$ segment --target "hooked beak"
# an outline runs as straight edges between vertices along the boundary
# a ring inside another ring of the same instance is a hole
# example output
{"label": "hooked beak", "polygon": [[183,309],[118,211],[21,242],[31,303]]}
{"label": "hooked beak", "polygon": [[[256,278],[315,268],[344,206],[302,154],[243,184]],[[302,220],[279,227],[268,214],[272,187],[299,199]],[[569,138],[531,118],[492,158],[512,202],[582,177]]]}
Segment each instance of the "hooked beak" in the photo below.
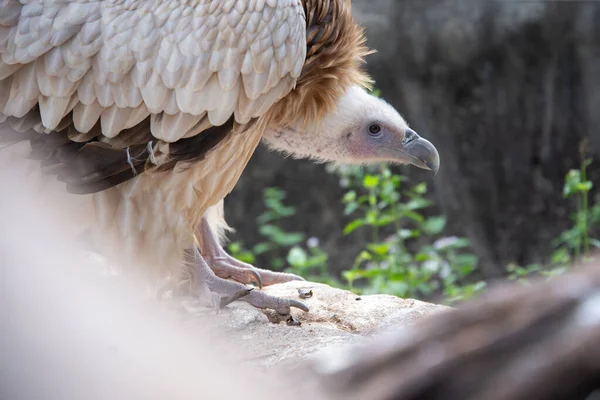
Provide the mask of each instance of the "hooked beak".
{"label": "hooked beak", "polygon": [[432,143],[425,139],[420,137],[415,131],[408,129],[400,149],[397,149],[404,155],[405,155],[409,163],[423,169],[430,170],[435,174],[438,172],[440,163],[438,151]]}

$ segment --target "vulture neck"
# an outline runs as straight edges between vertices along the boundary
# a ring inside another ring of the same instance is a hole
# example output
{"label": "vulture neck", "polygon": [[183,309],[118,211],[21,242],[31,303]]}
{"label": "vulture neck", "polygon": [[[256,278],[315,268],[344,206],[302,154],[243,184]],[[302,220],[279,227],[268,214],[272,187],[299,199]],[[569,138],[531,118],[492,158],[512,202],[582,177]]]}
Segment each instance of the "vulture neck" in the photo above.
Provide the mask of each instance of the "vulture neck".
{"label": "vulture neck", "polygon": [[307,129],[301,129],[293,127],[287,127],[266,131],[263,137],[264,141],[270,149],[281,152],[294,158],[309,158],[318,162],[338,161],[342,161],[348,158],[347,150],[341,145],[341,141],[335,136],[331,137],[319,134],[319,127],[310,127]]}
{"label": "vulture neck", "polygon": [[281,152],[295,158],[309,158],[319,162],[356,163],[356,156],[352,152],[347,139],[352,131],[358,129],[356,125],[361,123],[366,115],[369,115],[371,109],[379,106],[378,100],[358,85],[352,85],[336,102],[332,111],[326,114],[320,119],[312,123],[296,122],[281,128],[266,129],[262,139],[270,149]]}

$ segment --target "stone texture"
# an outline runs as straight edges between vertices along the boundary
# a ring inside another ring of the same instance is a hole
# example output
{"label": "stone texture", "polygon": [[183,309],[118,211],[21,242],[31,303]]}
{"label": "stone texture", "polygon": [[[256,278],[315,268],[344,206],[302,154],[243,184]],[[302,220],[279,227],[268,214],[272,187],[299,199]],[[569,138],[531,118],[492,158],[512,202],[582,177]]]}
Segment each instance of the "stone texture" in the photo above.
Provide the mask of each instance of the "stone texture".
{"label": "stone texture", "polygon": [[[292,366],[302,359],[307,359],[322,351],[352,343],[366,336],[371,336],[392,326],[396,329],[413,324],[415,320],[450,308],[411,299],[404,299],[389,295],[377,295],[359,296],[349,291],[335,288],[320,283],[295,281],[266,287],[264,291],[275,296],[301,300],[311,309],[308,313],[297,310],[292,312],[295,319],[300,322],[301,326],[290,326],[284,320],[277,324],[269,322],[267,315],[271,316],[275,313],[260,311],[243,302],[233,303],[210,320],[216,324],[206,324],[207,319],[202,317],[213,313],[203,308],[195,308],[192,301],[183,304],[185,320],[194,329],[213,329],[229,339],[224,341],[235,348],[234,352],[250,362],[265,367],[281,363]],[[312,291],[312,297],[305,299],[299,297],[298,289],[308,289]]]}

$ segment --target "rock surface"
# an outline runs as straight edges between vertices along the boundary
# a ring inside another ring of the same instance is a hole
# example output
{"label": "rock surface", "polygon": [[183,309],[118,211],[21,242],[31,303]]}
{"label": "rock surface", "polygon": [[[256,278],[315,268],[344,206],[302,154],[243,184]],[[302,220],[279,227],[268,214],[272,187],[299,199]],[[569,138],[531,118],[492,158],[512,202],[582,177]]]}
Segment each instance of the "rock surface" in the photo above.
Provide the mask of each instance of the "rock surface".
{"label": "rock surface", "polygon": [[[226,336],[229,340],[223,341],[235,347],[235,352],[245,360],[266,367],[281,363],[293,365],[296,360],[307,359],[323,350],[352,343],[364,337],[373,335],[391,327],[395,329],[413,324],[417,319],[451,308],[411,299],[404,299],[389,295],[375,295],[359,296],[349,291],[338,289],[321,283],[294,281],[261,289],[274,296],[302,300],[311,310],[307,313],[297,310],[292,311],[293,316],[301,325],[292,327],[284,321],[277,323],[270,323],[268,318],[274,315],[268,311],[263,312],[243,302],[234,303],[214,317],[215,325],[211,325],[209,329],[218,329],[221,337]],[[185,307],[185,321],[195,329],[207,326],[205,318],[194,318],[208,314],[205,309],[195,308],[188,302]],[[300,298],[299,289],[312,291],[312,297],[304,299]]]}

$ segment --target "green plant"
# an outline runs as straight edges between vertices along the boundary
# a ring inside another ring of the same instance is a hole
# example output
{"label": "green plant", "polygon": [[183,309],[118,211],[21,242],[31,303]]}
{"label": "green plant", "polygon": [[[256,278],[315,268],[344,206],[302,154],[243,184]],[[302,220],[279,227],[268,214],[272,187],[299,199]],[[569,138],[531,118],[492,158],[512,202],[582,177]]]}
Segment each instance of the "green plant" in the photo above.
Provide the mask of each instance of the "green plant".
{"label": "green plant", "polygon": [[600,203],[590,206],[589,201],[589,193],[593,187],[593,183],[587,179],[587,169],[592,162],[592,159],[584,159],[581,164],[579,169],[574,169],[569,171],[566,176],[562,195],[566,198],[575,198],[576,204],[576,211],[573,216],[573,227],[564,232],[554,241],[554,245],[558,248],[553,257],[553,261],[563,263],[570,263],[574,260],[584,259],[590,257],[590,246],[600,248],[600,241],[590,237],[590,230],[600,222]]}
{"label": "green plant", "polygon": [[600,248],[600,240],[591,237],[591,231],[600,225],[600,201],[595,201],[591,206],[589,200],[590,192],[594,187],[592,182],[587,177],[587,170],[593,160],[582,156],[582,161],[579,168],[568,171],[565,177],[563,189],[563,195],[565,199],[571,198],[575,200],[576,210],[572,217],[573,226],[560,234],[552,243],[555,248],[547,265],[533,264],[523,267],[512,263],[507,267],[508,279],[518,281],[525,284],[529,283],[528,278],[538,275],[550,278],[560,275],[567,271],[574,262],[591,260],[590,253],[591,247]]}
{"label": "green plant", "polygon": [[[264,239],[250,249],[246,249],[240,241],[229,243],[228,248],[231,255],[250,264],[255,264],[258,255],[268,254],[272,270],[283,270],[300,275],[308,279],[332,284],[336,282],[329,276],[327,265],[328,257],[325,251],[320,248],[318,239],[313,237],[308,239],[304,245],[305,234],[297,232],[288,232],[281,227],[281,221],[296,214],[296,209],[284,203],[287,194],[281,189],[274,187],[264,189],[263,196],[265,210],[257,219],[260,234]],[[282,249],[288,254],[284,258],[278,255]]]}
{"label": "green plant", "polygon": [[360,228],[369,228],[370,242],[358,255],[352,269],[342,273],[350,287],[363,293],[388,293],[404,297],[422,298],[442,293],[448,303],[471,297],[485,286],[484,282],[472,282],[470,277],[477,267],[477,257],[467,251],[470,245],[468,239],[442,236],[446,223],[446,218],[442,216],[425,216],[422,211],[432,205],[431,201],[425,198],[428,186],[424,182],[404,187],[405,178],[392,172],[388,166],[380,165],[362,169],[351,167],[339,168],[340,184],[349,189],[343,197],[346,215],[360,215],[344,227],[344,234],[350,234]]}
{"label": "green plant", "polygon": [[319,240],[315,237],[311,237],[306,242],[306,247],[296,245],[289,250],[287,257],[287,261],[289,265],[288,271],[301,276],[308,280],[326,283],[333,286],[341,286],[340,282],[334,277],[330,275],[328,268],[328,255],[319,245]]}
{"label": "green plant", "polygon": [[[273,187],[269,187],[264,190],[263,194],[266,211],[257,217],[257,222],[259,226],[259,233],[265,240],[255,245],[252,251],[257,255],[270,252],[280,248],[288,248],[296,245],[300,243],[304,240],[304,234],[299,232],[287,232],[281,227],[280,223],[283,219],[293,216],[296,212],[296,208],[284,204],[284,200],[286,196],[285,192],[279,188]],[[277,270],[282,270],[285,266],[285,259],[278,257],[271,257],[271,266]]]}

